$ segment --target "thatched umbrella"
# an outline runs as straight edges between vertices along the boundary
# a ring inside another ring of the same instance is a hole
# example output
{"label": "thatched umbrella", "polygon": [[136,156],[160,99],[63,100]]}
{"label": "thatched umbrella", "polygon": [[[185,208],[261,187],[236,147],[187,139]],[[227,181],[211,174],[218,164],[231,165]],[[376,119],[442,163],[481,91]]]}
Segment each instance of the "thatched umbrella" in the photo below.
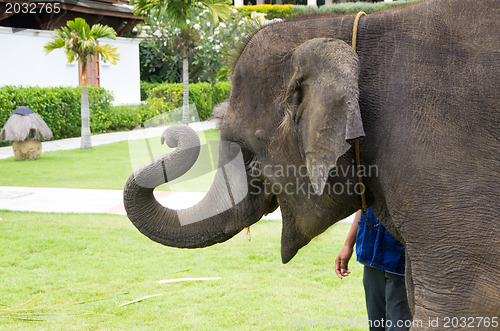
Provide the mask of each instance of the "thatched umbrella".
{"label": "thatched umbrella", "polygon": [[13,141],[13,146],[14,154],[18,160],[30,160],[39,159],[41,152],[41,144],[40,139],[50,139],[53,135],[50,129],[40,116],[28,107],[22,106],[15,110],[9,118],[0,132],[0,140]]}

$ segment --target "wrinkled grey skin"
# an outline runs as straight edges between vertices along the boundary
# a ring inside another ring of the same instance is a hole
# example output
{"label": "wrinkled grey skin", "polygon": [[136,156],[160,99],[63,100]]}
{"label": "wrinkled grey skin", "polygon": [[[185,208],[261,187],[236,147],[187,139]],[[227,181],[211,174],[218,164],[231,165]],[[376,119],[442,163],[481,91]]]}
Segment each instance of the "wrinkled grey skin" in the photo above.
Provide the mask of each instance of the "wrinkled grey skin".
{"label": "wrinkled grey skin", "polygon": [[[226,240],[280,205],[283,214],[282,259],[285,264],[308,242],[336,222],[361,208],[360,197],[355,194],[336,194],[325,189],[337,183],[345,185],[358,179],[352,174],[329,176],[327,171],[354,166],[352,138],[361,137],[361,163],[365,166],[377,166],[378,172],[364,178],[367,190],[367,201],[385,226],[406,245],[408,294],[415,320],[423,322],[422,329],[429,328],[428,320],[439,316],[441,329],[445,317],[492,317],[500,315],[499,169],[500,85],[499,1],[442,0],[424,2],[393,12],[361,18],[359,26],[357,55],[350,47],[354,17],[315,18],[274,24],[264,28],[254,35],[242,51],[235,65],[230,106],[222,122],[221,133],[223,140],[236,143],[241,149],[247,165],[247,181],[253,192],[233,208],[200,222],[181,227],[175,213],[158,205],[149,189],[141,188],[132,174],[125,189],[125,203],[129,217],[140,230],[154,240],[174,247],[202,247]],[[270,172],[254,172],[255,161],[262,166],[292,165],[308,168],[305,176],[285,176]],[[206,200],[188,211],[195,215],[210,204],[217,203],[217,192],[227,184],[219,173]],[[267,184],[287,185],[289,194],[254,194]],[[190,166],[179,156],[173,158],[168,155],[159,159],[168,167]],[[301,184],[312,185],[315,194],[305,194],[299,188]],[[238,152],[238,148],[221,149],[221,158]]]}

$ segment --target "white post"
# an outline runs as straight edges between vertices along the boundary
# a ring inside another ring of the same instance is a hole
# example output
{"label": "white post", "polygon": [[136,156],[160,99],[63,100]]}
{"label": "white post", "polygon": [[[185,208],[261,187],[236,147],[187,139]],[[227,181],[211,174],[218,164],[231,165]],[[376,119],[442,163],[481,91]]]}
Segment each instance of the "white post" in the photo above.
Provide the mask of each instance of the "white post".
{"label": "white post", "polygon": [[307,5],[310,6],[317,6],[317,1],[315,0],[307,0]]}
{"label": "white post", "polygon": [[234,7],[242,7],[244,5],[244,1],[242,0],[234,0]]}

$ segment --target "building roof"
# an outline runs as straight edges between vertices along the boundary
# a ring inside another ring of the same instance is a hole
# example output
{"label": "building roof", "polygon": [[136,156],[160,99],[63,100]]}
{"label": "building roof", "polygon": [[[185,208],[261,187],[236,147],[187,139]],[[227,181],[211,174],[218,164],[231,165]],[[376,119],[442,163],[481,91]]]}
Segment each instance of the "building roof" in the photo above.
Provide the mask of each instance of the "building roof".
{"label": "building roof", "polygon": [[85,19],[90,26],[98,23],[107,25],[115,29],[117,36],[126,36],[133,28],[137,24],[144,20],[141,16],[135,16],[128,0],[62,0],[44,1],[10,0],[0,0],[0,26],[9,27],[16,29],[28,29],[53,30],[65,25],[68,20],[72,20],[77,17],[81,17]]}

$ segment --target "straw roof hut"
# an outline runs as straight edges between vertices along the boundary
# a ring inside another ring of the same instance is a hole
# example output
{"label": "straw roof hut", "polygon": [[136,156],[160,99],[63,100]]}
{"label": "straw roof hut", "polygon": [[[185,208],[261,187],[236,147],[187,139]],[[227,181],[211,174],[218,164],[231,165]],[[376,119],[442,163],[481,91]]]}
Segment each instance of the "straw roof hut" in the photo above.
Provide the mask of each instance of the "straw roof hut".
{"label": "straw roof hut", "polygon": [[49,139],[53,137],[51,130],[39,115],[29,108],[24,106],[21,106],[15,110],[9,118],[0,132],[0,140],[14,141],[35,140],[39,140],[40,138]]}
{"label": "straw roof hut", "polygon": [[36,160],[41,156],[42,145],[39,138],[48,139],[52,138],[53,134],[47,125],[39,115],[27,107],[21,106],[13,112],[0,132],[0,140],[13,141],[13,149],[16,159],[21,161],[28,160]]}

